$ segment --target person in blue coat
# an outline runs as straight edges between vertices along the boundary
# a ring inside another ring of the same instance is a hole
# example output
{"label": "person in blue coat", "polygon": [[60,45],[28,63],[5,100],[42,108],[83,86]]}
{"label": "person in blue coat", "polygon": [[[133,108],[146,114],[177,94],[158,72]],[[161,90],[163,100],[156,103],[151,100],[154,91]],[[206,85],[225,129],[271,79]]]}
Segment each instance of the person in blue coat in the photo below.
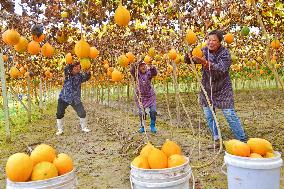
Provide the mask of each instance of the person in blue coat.
{"label": "person in blue coat", "polygon": [[61,135],[63,132],[63,119],[65,112],[65,110],[70,104],[72,107],[76,112],[80,119],[80,125],[83,132],[90,132],[91,130],[87,128],[86,121],[86,112],[83,105],[81,101],[81,84],[89,80],[91,75],[89,71],[87,71],[84,73],[81,72],[81,67],[79,62],[70,65],[68,65],[64,68],[64,72],[65,78],[63,88],[60,93],[58,101],[57,111],[56,116],[57,122],[57,126],[58,132],[57,130],[56,135]]}
{"label": "person in blue coat", "polygon": [[[210,104],[214,105],[213,106],[213,112],[216,109],[221,109],[234,134],[236,139],[246,142],[247,138],[244,130],[239,118],[236,114],[234,105],[234,101],[232,85],[230,76],[229,72],[232,62],[230,53],[228,49],[224,47],[221,43],[223,39],[222,31],[217,30],[213,30],[208,34],[207,39],[207,46],[202,49],[204,57],[200,58],[196,57],[192,57],[193,61],[196,63],[202,64],[202,84],[209,98]],[[214,139],[218,148],[218,144],[219,137],[215,121],[213,116],[205,97],[205,95],[202,90],[200,93],[200,102],[207,120],[207,123],[212,133]],[[190,64],[190,54],[186,53],[185,56],[185,62]]]}

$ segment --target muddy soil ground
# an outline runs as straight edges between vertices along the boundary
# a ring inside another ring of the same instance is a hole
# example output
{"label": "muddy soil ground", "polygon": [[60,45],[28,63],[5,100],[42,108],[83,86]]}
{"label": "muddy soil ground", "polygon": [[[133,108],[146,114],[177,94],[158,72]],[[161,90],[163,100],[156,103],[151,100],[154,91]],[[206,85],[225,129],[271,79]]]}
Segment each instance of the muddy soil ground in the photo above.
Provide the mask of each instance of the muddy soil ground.
{"label": "muddy soil ground", "polygon": [[[78,188],[87,189],[95,188],[98,189],[123,189],[130,188],[129,175],[130,170],[129,165],[131,161],[137,154],[143,145],[147,140],[144,134],[137,133],[138,125],[138,117],[133,103],[126,103],[122,101],[110,103],[112,107],[107,107],[94,102],[89,99],[85,99],[85,106],[88,116],[88,124],[93,132],[87,134],[80,132],[79,125],[79,121],[75,113],[70,107],[67,109],[64,121],[65,129],[64,135],[60,136],[55,136],[55,124],[54,115],[56,108],[56,103],[44,112],[40,119],[26,126],[28,129],[13,131],[13,141],[9,145],[2,141],[4,136],[0,136],[0,188],[4,188],[5,182],[4,166],[7,159],[13,153],[27,151],[27,146],[35,147],[38,143],[46,143],[55,147],[58,152],[68,153],[73,157],[79,184]],[[181,111],[181,120],[179,124],[176,118],[175,96],[170,94],[168,99],[166,95],[158,96],[157,100],[158,108],[158,116],[157,125],[158,133],[155,135],[149,134],[149,141],[157,146],[161,146],[167,137],[179,143],[182,147],[184,154],[190,157],[190,162],[191,166],[196,167],[204,165],[212,160],[217,151],[207,149],[208,145],[212,144],[212,140],[199,105],[197,101],[197,94],[181,94],[182,103],[180,107]],[[265,138],[272,142],[275,149],[283,154],[284,150],[284,96],[283,92],[275,90],[257,91],[237,91],[235,94],[235,104],[237,113],[241,120],[247,133],[248,137],[260,137]],[[194,168],[193,171],[195,178],[196,188],[203,189],[227,189],[226,176],[221,173],[220,169],[223,163],[224,150],[215,160],[211,165],[200,168]],[[233,138],[233,136],[228,125],[220,111],[217,111],[217,116],[220,122],[223,139],[226,140]],[[284,182],[282,178],[281,188],[284,188]],[[281,177],[284,177],[283,168]],[[181,106],[184,105],[186,112]]]}

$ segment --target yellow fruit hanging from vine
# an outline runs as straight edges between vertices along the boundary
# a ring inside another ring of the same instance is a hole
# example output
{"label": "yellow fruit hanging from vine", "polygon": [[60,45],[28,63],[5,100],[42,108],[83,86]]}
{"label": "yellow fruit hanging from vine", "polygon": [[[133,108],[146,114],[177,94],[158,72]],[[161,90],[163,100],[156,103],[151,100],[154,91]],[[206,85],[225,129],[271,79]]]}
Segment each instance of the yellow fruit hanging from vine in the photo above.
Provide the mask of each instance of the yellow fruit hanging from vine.
{"label": "yellow fruit hanging from vine", "polygon": [[120,26],[127,26],[130,21],[131,18],[130,13],[125,7],[120,4],[116,10],[115,12],[114,19],[116,24]]}

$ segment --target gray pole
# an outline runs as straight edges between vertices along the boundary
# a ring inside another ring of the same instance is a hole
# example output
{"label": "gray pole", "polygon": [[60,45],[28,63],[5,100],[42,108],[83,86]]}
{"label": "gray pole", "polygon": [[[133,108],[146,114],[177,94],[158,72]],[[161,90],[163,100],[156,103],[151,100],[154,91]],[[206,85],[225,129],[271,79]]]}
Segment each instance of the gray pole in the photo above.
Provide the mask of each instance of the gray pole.
{"label": "gray pole", "polygon": [[40,111],[42,114],[43,110],[43,89],[42,78],[40,74],[39,92],[39,105]]}
{"label": "gray pole", "polygon": [[27,91],[28,105],[28,122],[31,122],[31,79],[28,75],[27,80]]}
{"label": "gray pole", "polygon": [[[6,80],[5,69],[4,65],[3,56],[2,52],[0,52],[0,73],[2,88],[3,106],[4,116],[4,120],[6,132],[6,140],[7,142],[11,141],[10,125],[9,122],[9,115],[8,98],[7,93]],[[3,50],[1,49],[0,49],[1,51]]]}

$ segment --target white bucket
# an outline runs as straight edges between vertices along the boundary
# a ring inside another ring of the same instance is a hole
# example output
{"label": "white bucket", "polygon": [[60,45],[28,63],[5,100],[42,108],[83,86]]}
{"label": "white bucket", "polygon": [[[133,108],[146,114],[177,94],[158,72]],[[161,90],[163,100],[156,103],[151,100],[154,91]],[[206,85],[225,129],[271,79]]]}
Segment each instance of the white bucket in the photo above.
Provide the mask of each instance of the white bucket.
{"label": "white bucket", "polygon": [[227,153],[225,153],[224,160],[224,165],[221,167],[223,168],[225,164],[227,167],[227,174],[222,170],[223,173],[227,175],[228,185],[228,189],[280,189],[280,170],[283,164],[280,153],[275,151],[276,157],[272,158],[252,158],[235,156]]}
{"label": "white bucket", "polygon": [[66,174],[56,177],[50,179],[37,181],[23,182],[13,182],[8,179],[7,180],[6,189],[75,189],[77,185],[77,181],[75,173],[75,172],[74,168],[72,171]]}
{"label": "white bucket", "polygon": [[189,161],[188,158],[186,163],[180,166],[172,168],[160,169],[143,169],[135,167],[131,165],[130,177],[131,187],[134,189],[147,189],[151,188],[160,189],[190,189],[189,181],[190,177],[191,179],[192,171],[189,165]]}

